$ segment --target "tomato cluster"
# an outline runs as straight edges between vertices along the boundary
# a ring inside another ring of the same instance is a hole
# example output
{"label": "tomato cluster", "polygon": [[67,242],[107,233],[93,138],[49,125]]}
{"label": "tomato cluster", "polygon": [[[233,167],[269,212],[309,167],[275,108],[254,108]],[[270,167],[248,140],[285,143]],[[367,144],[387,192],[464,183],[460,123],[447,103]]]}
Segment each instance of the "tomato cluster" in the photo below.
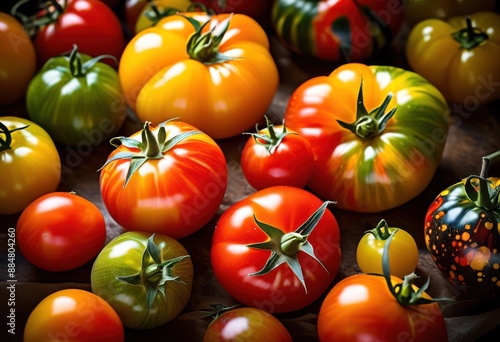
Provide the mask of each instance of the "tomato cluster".
{"label": "tomato cluster", "polygon": [[[499,87],[483,92],[500,82],[498,20],[488,0],[481,14],[462,9],[467,18],[437,18],[431,13],[419,13],[419,4],[397,0],[240,1],[142,0],[47,0],[34,4],[21,0],[0,16],[0,106],[24,106],[26,116],[0,116],[0,215],[16,215],[16,239],[23,257],[36,268],[55,273],[90,267],[90,290],[66,289],[47,296],[33,309],[24,329],[25,341],[69,337],[68,328],[77,340],[124,341],[126,331],[158,328],[179,317],[192,301],[199,255],[188,239],[199,232],[210,235],[204,246],[213,280],[242,308],[216,308],[202,341],[257,340],[292,341],[292,337],[280,315],[303,310],[318,302],[316,332],[319,340],[447,340],[448,332],[439,304],[425,292],[429,283],[416,287],[419,252],[416,239],[402,227],[390,227],[382,216],[419,196],[429,186],[441,164],[450,128],[450,104],[469,100],[482,106],[500,98]],[[422,239],[437,267],[457,289],[475,297],[499,297],[500,181],[483,170],[442,191],[426,212]],[[99,151],[105,155],[93,181],[99,191],[100,203],[92,203],[85,196],[65,189],[63,153],[72,149]],[[269,118],[269,109],[284,78],[271,39],[294,58],[333,63],[330,73],[306,78],[291,91],[278,117]],[[339,218],[344,211],[381,216],[378,224],[359,238],[355,255],[359,270],[349,277],[342,273],[342,228]],[[385,51],[400,31],[405,19],[411,28],[405,49],[408,68],[370,63]],[[236,175],[222,141],[239,140],[237,174],[251,193],[235,200],[229,196],[231,176]],[[119,234],[110,235],[109,221],[121,228]],[[500,152],[491,156],[491,162],[500,159]]]}

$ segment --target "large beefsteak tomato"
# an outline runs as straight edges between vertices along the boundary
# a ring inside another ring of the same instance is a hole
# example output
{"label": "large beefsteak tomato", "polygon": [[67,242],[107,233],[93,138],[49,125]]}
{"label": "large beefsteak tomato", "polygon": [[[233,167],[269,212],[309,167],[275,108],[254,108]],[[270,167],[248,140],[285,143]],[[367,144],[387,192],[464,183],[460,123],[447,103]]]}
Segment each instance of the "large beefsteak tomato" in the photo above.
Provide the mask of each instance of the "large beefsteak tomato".
{"label": "large beefsteak tomato", "polygon": [[393,66],[369,66],[357,63],[347,63],[334,70],[330,75],[314,77],[301,84],[291,96],[284,115],[286,125],[309,140],[315,156],[315,165],[308,185],[313,192],[325,199],[335,200],[340,208],[360,212],[378,212],[398,206],[417,196],[430,182],[441,159],[450,122],[447,104],[440,92],[431,84],[418,74]]}

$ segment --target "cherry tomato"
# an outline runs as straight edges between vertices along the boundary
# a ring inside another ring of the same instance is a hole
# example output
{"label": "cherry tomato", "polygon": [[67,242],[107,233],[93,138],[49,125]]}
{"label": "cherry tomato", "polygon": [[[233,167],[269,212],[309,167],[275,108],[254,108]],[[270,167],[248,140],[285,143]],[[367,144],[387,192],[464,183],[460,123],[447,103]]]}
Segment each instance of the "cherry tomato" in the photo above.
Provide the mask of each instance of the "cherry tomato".
{"label": "cherry tomato", "polygon": [[76,268],[86,263],[96,256],[104,245],[106,237],[106,228],[103,214],[92,202],[74,193],[58,192],[52,192],[40,197],[27,206],[18,220],[16,230],[17,243],[21,252],[26,259],[34,265],[47,271],[64,271]]}
{"label": "cherry tomato", "polygon": [[259,190],[268,187],[278,185],[287,185],[301,188],[306,185],[313,170],[313,164],[314,160],[313,153],[308,141],[296,132],[287,129],[285,125],[278,125],[274,127],[266,117],[267,124],[267,128],[263,129],[252,134],[252,138],[248,139],[242,151],[241,158],[241,165],[243,173],[250,185]]}
{"label": "cherry tomato", "polygon": [[79,342],[103,341],[110,342],[119,342],[124,341],[124,328],[119,316],[107,302],[91,292],[79,289],[64,289],[51,294],[44,298],[33,310],[27,320],[24,331],[24,342],[66,341]]}

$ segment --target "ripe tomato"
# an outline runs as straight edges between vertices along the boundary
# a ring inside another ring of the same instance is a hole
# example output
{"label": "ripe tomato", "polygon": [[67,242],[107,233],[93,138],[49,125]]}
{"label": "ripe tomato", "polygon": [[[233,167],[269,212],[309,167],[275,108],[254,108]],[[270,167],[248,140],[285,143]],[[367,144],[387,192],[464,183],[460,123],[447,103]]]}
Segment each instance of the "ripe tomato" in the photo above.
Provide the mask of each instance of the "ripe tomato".
{"label": "ripe tomato", "polygon": [[383,251],[389,237],[394,233],[389,250],[390,258],[390,267],[391,275],[401,278],[415,271],[418,263],[418,247],[413,237],[407,232],[400,228],[391,227],[389,228],[385,220],[381,220],[375,228],[366,232],[360,240],[357,247],[356,256],[357,263],[363,273],[367,273],[382,274],[382,259]]}
{"label": "ripe tomato", "polygon": [[290,97],[284,116],[287,127],[304,136],[310,142],[315,158],[314,167],[308,186],[318,197],[337,201],[339,208],[359,212],[379,212],[396,207],[412,199],[422,192],[432,179],[441,159],[450,123],[449,110],[446,101],[436,87],[417,74],[400,68],[389,66],[369,66],[357,63],[347,63],[335,69],[330,75],[313,77],[300,85]]}
{"label": "ripe tomato", "polygon": [[143,232],[125,232],[112,240],[100,252],[93,265],[91,273],[91,287],[93,292],[108,302],[117,312],[125,327],[137,329],[150,329],[164,324],[176,317],[184,308],[188,302],[191,293],[193,274],[193,265],[185,248],[177,241],[167,236],[160,234],[151,234]]}
{"label": "ripe tomato", "polygon": [[257,129],[257,133],[251,133],[252,137],[248,139],[243,148],[240,160],[243,173],[250,185],[259,190],[268,187],[278,185],[287,185],[301,188],[306,185],[312,172],[313,166],[313,153],[308,141],[296,132],[288,130],[285,125],[272,125],[266,116],[267,128],[260,130]]}
{"label": "ripe tomato", "polygon": [[[436,302],[428,302],[432,298],[423,291],[416,303],[409,303],[410,298],[403,297],[407,295],[415,294],[419,289],[411,283],[412,278],[406,278],[407,282],[400,290],[399,296],[395,296],[389,288],[387,279],[382,276],[362,274],[356,274],[343,279],[332,288],[323,301],[318,316],[317,328],[319,340],[323,342],[332,341],[410,341],[421,342],[434,341],[444,342],[448,341],[445,322],[439,306]],[[391,275],[389,282],[392,287],[402,283],[401,279]]]}
{"label": "ripe tomato", "polygon": [[292,338],[290,334],[283,324],[275,317],[267,312],[253,307],[242,307],[233,309],[224,312],[213,320],[208,327],[203,337],[202,342],[227,342],[234,341],[245,342],[262,341],[285,342],[292,342]]}
{"label": "ripe tomato", "polygon": [[176,238],[184,237],[198,230],[210,220],[218,210],[226,191],[228,179],[228,172],[223,152],[213,139],[186,123],[179,121],[168,121],[150,129],[150,123],[146,122],[143,129],[127,138],[121,136],[111,140],[117,147],[109,156],[107,161],[101,170],[100,187],[103,201],[111,217],[125,229],[161,233]]}
{"label": "ripe tomato", "polygon": [[14,103],[24,97],[29,83],[36,70],[36,55],[34,46],[30,38],[19,21],[14,17],[6,13],[0,12],[0,51],[1,49],[0,58],[0,106]]}
{"label": "ripe tomato", "polygon": [[217,223],[212,241],[211,260],[215,276],[224,289],[237,300],[244,304],[272,313],[293,311],[305,307],[318,298],[332,282],[340,266],[339,228],[335,217],[327,208],[328,202],[324,202],[309,192],[299,188],[283,186],[275,186],[258,191],[233,205],[224,212]]}
{"label": "ripe tomato", "polygon": [[124,342],[124,328],[119,316],[107,302],[91,292],[78,289],[64,289],[51,294],[44,298],[34,309],[29,316],[24,329],[24,342],[61,341],[84,342],[98,341],[117,342]]}
{"label": "ripe tomato", "polygon": [[179,12],[187,12],[193,4],[191,0],[150,0],[143,6],[139,14],[134,27],[134,33],[136,34],[147,28],[154,26],[164,17],[175,14]]}
{"label": "ripe tomato", "polygon": [[133,37],[124,50],[119,67],[119,75],[127,103],[141,121],[150,121],[155,125],[172,118],[177,118],[194,126],[216,140],[241,134],[257,122],[265,113],[273,99],[279,83],[278,70],[269,49],[269,41],[266,33],[256,21],[245,15],[239,14],[210,15],[206,13],[186,12],[182,15],[172,15],[164,18],[153,27],[144,30]]}
{"label": "ripe tomato", "polygon": [[106,228],[104,218],[99,209],[91,202],[75,193],[57,192],[52,192],[38,198],[27,206],[22,213],[17,223],[16,232],[17,241],[20,251],[27,260],[37,267],[50,271],[64,271],[73,269],[86,263],[96,256],[104,245],[106,237]]}
{"label": "ripe tomato", "polygon": [[0,118],[0,214],[13,214],[21,212],[25,207],[38,197],[53,191],[58,187],[61,176],[61,160],[53,140],[43,128],[31,121],[23,118],[6,116]]}

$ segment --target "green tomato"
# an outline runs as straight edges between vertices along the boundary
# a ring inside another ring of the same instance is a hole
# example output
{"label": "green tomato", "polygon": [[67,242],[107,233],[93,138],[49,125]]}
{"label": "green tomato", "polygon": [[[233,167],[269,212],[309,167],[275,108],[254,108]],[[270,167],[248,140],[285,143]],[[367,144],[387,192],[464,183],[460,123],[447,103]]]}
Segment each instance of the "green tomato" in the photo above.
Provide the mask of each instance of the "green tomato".
{"label": "green tomato", "polygon": [[104,247],[94,262],[91,272],[91,291],[107,301],[119,315],[125,327],[137,329],[148,329],[160,326],[176,318],[185,307],[191,295],[193,275],[193,265],[184,247],[176,240],[165,235],[142,232],[125,232],[112,240]]}
{"label": "green tomato", "polygon": [[121,127],[126,117],[126,107],[117,71],[112,67],[98,60],[109,56],[105,55],[94,58],[84,54],[80,54],[76,46],[69,56],[60,56],[49,59],[30,82],[26,95],[27,109],[30,119],[44,128],[56,143],[75,146],[86,145],[82,147],[96,146],[110,139]]}

